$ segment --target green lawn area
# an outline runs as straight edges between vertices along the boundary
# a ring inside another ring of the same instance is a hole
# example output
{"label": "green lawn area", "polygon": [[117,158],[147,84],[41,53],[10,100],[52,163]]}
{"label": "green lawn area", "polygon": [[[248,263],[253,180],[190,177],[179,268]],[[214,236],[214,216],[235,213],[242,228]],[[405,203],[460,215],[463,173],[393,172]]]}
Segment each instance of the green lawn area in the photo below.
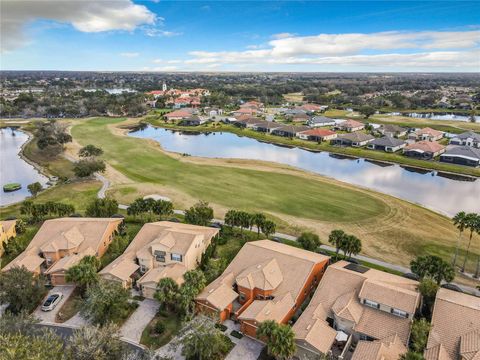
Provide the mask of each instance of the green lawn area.
{"label": "green lawn area", "polygon": [[[181,330],[182,324],[179,318],[179,315],[171,312],[160,310],[143,331],[141,337],[140,343],[146,346],[151,349],[156,349],[166,344]],[[164,326],[162,334],[157,334],[155,330],[158,322],[161,322]]]}
{"label": "green lawn area", "polygon": [[[120,123],[121,119],[105,119],[100,118],[80,123],[72,128],[73,137],[82,144],[94,143],[105,151],[104,157],[111,165],[134,181],[174,186],[179,190],[193,197],[207,200],[232,208],[278,212],[290,215],[341,222],[348,220],[360,220],[380,214],[386,210],[383,203],[367,194],[324,181],[316,180],[309,180],[299,176],[246,169],[215,166],[199,165],[180,161],[153,149],[140,139],[125,137],[120,139],[108,130],[107,124]],[[313,203],[312,198],[317,199]]]}

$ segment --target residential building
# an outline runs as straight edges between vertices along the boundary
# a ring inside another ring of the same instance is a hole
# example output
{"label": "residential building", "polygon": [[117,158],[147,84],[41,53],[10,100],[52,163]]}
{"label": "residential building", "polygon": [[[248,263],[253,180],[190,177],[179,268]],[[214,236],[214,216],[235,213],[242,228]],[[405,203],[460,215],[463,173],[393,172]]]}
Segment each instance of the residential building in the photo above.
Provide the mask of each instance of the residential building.
{"label": "residential building", "polygon": [[363,123],[353,120],[348,120],[341,122],[336,125],[336,128],[340,130],[349,132],[353,132],[361,130],[365,128],[365,126]]}
{"label": "residential building", "polygon": [[290,119],[297,115],[301,114],[305,114],[307,113],[305,110],[296,108],[297,109],[288,109],[283,112],[284,116],[288,119]]}
{"label": "residential building", "polygon": [[443,138],[444,132],[432,129],[432,128],[427,127],[425,128],[416,130],[408,135],[408,138],[412,140],[421,141],[435,141],[439,140]]}
{"label": "residential building", "polygon": [[476,133],[472,131],[467,131],[454,137],[450,139],[449,144],[454,145],[461,145],[473,147],[478,148],[480,148],[480,134]]}
{"label": "residential building", "polygon": [[397,335],[392,335],[384,339],[371,341],[366,341],[362,340],[358,342],[352,357],[351,360],[398,360],[404,354],[408,352],[407,346],[403,343]]}
{"label": "residential building", "polygon": [[0,221],[0,257],[2,256],[4,251],[3,244],[4,244],[10,239],[16,237],[16,220],[3,220],[5,221]]}
{"label": "residential building", "polygon": [[385,136],[398,137],[402,137],[406,135],[408,131],[408,129],[406,128],[391,124],[384,124],[386,125],[382,125],[377,129],[378,133],[379,133]]}
{"label": "residential building", "polygon": [[268,133],[283,126],[284,125],[275,122],[263,121],[262,121],[255,124],[253,124],[251,128],[256,131]]}
{"label": "residential building", "polygon": [[326,110],[329,107],[311,103],[307,103],[297,108],[306,111],[310,113],[319,112]]}
{"label": "residential building", "polygon": [[144,225],[121,256],[105,267],[100,273],[103,278],[121,283],[123,287],[128,288],[132,286],[135,278],[139,278],[136,282],[145,297],[153,298],[158,281],[166,276],[173,279],[180,285],[183,281],[183,275],[186,271],[195,269],[200,262],[202,256],[214,237],[218,235],[218,229],[187,224],[164,221],[149,223]]}
{"label": "residential building", "polygon": [[247,117],[249,118],[244,118],[241,120],[239,120],[233,124],[235,124],[235,126],[245,128],[252,128],[257,124],[262,123],[265,121],[260,118],[254,117]]}
{"label": "residential building", "polygon": [[267,240],[261,240],[246,243],[225,270],[222,275],[206,287],[196,298],[198,312],[209,314],[221,322],[229,318],[240,321],[240,330],[246,335],[255,337],[257,328],[260,323],[266,320],[273,320],[279,323],[287,323],[292,317],[321,278],[329,260],[329,257],[280,243]]}
{"label": "residential building", "polygon": [[68,269],[79,263],[82,258],[89,255],[99,258],[103,256],[114,237],[123,219],[113,218],[60,218],[45,221],[24,251],[1,271],[7,271],[15,267],[25,267],[30,271],[36,274],[44,273],[54,286],[66,284],[65,275]]}
{"label": "residential building", "polygon": [[322,116],[315,116],[308,120],[307,124],[312,127],[313,127],[334,126],[336,123],[334,119],[329,118]]}
{"label": "residential building", "polygon": [[240,105],[240,108],[243,109],[254,109],[258,111],[259,112],[263,111],[264,107],[264,104],[260,102],[256,101],[249,101]]}
{"label": "residential building", "polygon": [[179,124],[181,126],[198,126],[206,122],[206,119],[203,119],[197,115],[191,115],[191,116],[185,119],[182,119]]}
{"label": "residential building", "polygon": [[351,132],[353,133],[342,134],[338,135],[337,138],[333,139],[332,142],[334,144],[344,146],[361,147],[366,145],[375,139],[375,137],[369,134],[364,133],[360,132]]}
{"label": "residential building", "polygon": [[480,149],[464,145],[460,146],[451,145],[447,147],[447,149],[444,153],[440,155],[440,162],[446,162],[456,164],[469,166],[476,167],[480,165]]}
{"label": "residential building", "polygon": [[[340,261],[329,266],[308,306],[294,325],[293,329],[296,335],[297,351],[297,357],[301,359],[319,359],[324,355],[344,356],[352,343],[358,345],[353,356],[363,360],[366,348],[389,355],[391,349],[396,348],[392,353],[402,353],[409,342],[411,324],[415,313],[420,304],[420,295],[417,289],[418,282],[399,276],[344,261]],[[346,334],[348,338],[339,346],[337,338]],[[397,360],[398,357],[385,357],[385,360]],[[362,341],[374,342],[368,344]],[[377,358],[369,357],[368,360]]]}
{"label": "residential building", "polygon": [[175,110],[171,112],[164,115],[165,120],[182,120],[186,119],[190,117],[194,114],[194,109],[190,108],[182,108],[184,109]]}
{"label": "residential building", "polygon": [[377,138],[370,142],[367,147],[370,149],[377,150],[381,150],[387,152],[395,152],[405,147],[408,144],[404,141],[390,136],[384,136],[381,138]]}
{"label": "residential building", "polygon": [[233,111],[232,115],[236,117],[239,116],[243,115],[247,115],[251,116],[255,115],[260,112],[258,109],[254,108],[250,108],[246,107],[248,108],[241,108],[237,110]]}
{"label": "residential building", "polygon": [[442,154],[445,150],[445,146],[442,145],[434,141],[418,141],[420,142],[413,143],[408,145],[403,148],[403,154],[407,156],[425,160],[429,160],[434,158]]}
{"label": "residential building", "polygon": [[293,115],[291,118],[293,122],[296,122],[307,123],[310,118],[310,116],[305,113],[300,113]]}
{"label": "residential building", "polygon": [[327,141],[335,139],[337,137],[337,133],[333,131],[326,129],[311,129],[298,133],[297,137],[298,136],[301,139],[320,142],[323,141]]}
{"label": "residential building", "polygon": [[470,295],[442,288],[437,291],[431,322],[431,327],[424,356],[426,360],[472,360],[480,358],[480,298]]}
{"label": "residential building", "polygon": [[271,132],[274,136],[275,135],[286,137],[296,137],[298,133],[299,133],[303,131],[309,130],[310,128],[306,126],[285,125],[278,128],[272,130]]}

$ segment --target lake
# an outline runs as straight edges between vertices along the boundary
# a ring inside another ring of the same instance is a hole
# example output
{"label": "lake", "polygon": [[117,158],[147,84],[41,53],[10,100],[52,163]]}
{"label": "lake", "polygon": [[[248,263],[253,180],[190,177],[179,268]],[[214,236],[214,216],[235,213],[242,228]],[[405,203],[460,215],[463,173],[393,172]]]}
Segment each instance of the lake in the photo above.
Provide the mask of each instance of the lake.
{"label": "lake", "polygon": [[[21,131],[8,128],[0,129],[0,206],[12,204],[21,201],[30,195],[27,189],[28,185],[38,181],[45,187],[49,179],[45,176],[39,173],[35,168],[20,157],[19,155],[22,146],[28,139],[28,135]],[[13,192],[3,193],[3,184],[16,182],[22,184],[22,189]]]}
{"label": "lake", "polygon": [[364,159],[349,158],[325,152],[313,152],[297,148],[290,148],[267,143],[225,132],[204,134],[173,131],[149,126],[145,129],[129,133],[132,137],[153,139],[160,143],[163,149],[173,152],[184,153],[194,156],[214,158],[232,158],[270,161],[289,165],[342,181],[374,190],[413,202],[447,215],[452,216],[459,211],[480,212],[480,180],[429,171],[418,170],[397,165],[384,164]]}
{"label": "lake", "polygon": [[[395,112],[393,113],[389,113],[386,115],[399,116],[405,116],[415,118],[434,120],[454,121],[458,121],[469,122],[470,120],[470,116],[457,114],[453,113],[405,113]],[[476,122],[480,120],[478,116],[475,117]]]}

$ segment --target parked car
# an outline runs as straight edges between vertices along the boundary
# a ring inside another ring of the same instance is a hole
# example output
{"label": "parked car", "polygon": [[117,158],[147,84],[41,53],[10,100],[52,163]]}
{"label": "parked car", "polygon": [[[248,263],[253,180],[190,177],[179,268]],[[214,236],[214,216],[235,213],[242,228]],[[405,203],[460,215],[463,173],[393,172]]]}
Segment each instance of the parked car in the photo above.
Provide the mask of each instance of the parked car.
{"label": "parked car", "polygon": [[213,228],[222,229],[222,224],[219,222],[212,222],[209,226]]}
{"label": "parked car", "polygon": [[454,284],[448,283],[441,285],[441,287],[446,289],[458,292],[463,292],[463,290],[458,286]]}
{"label": "parked car", "polygon": [[280,238],[279,237],[275,237],[275,236],[270,239],[275,242],[280,243],[282,242]]}
{"label": "parked car", "polygon": [[417,281],[421,280],[419,279],[421,278],[417,275],[413,273],[406,273],[402,275],[404,276],[402,277],[406,277],[405,278]]}
{"label": "parked car", "polygon": [[59,293],[54,293],[48,296],[48,297],[43,304],[41,308],[42,311],[51,311],[59,304],[63,297],[63,294]]}

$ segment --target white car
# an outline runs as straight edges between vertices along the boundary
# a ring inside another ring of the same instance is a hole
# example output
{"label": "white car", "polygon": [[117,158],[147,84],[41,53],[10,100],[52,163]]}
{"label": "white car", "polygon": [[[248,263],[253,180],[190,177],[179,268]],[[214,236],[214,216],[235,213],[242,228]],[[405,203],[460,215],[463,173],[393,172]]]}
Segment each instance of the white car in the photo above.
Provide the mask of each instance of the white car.
{"label": "white car", "polygon": [[50,311],[52,310],[59,304],[63,297],[63,294],[59,293],[54,293],[49,295],[43,304],[41,308],[42,311]]}

